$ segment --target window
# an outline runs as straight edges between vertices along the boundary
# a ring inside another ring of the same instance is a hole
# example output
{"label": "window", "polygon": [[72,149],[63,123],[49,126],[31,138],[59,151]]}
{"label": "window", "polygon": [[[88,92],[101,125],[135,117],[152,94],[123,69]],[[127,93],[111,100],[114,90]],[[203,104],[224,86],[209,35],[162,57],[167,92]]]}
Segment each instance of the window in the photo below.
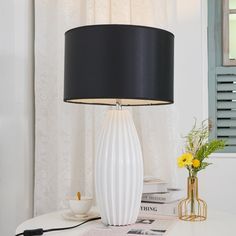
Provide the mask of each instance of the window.
{"label": "window", "polygon": [[236,65],[236,0],[223,0],[223,15],[223,29],[222,33],[223,33],[222,37],[223,41],[223,63],[225,66]]}
{"label": "window", "polygon": [[236,0],[208,0],[208,55],[209,99],[209,116],[213,123],[213,131],[210,138],[218,138],[226,140],[227,144],[224,152],[236,152]]}

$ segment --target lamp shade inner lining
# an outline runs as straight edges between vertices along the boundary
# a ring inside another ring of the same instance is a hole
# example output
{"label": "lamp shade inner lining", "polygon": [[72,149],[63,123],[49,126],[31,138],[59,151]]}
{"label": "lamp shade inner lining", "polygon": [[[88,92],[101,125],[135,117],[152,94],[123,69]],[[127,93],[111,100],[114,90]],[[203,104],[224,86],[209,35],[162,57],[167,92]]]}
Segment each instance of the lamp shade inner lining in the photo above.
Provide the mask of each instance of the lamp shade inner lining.
{"label": "lamp shade inner lining", "polygon": [[92,99],[85,98],[87,99],[72,99],[66,100],[66,102],[77,103],[86,104],[111,105],[116,105],[118,99],[119,101],[119,103],[124,106],[136,106],[153,105],[161,105],[168,104],[171,102],[167,101],[157,100],[139,99],[119,99],[113,98],[105,99],[97,98],[99,99],[90,98]]}

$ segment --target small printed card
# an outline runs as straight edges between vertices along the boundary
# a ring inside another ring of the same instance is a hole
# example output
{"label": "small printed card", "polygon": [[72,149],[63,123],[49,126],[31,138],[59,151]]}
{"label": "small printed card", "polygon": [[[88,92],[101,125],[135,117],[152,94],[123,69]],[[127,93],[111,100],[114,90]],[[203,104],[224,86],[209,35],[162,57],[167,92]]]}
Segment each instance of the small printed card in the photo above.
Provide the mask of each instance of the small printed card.
{"label": "small printed card", "polygon": [[138,219],[135,224],[127,226],[118,227],[112,226],[106,226],[104,225],[96,226],[96,228],[91,229],[82,236],[90,236],[94,235],[99,236],[120,236],[149,235],[153,235],[164,236],[167,232],[174,224],[176,222],[176,218],[173,217],[159,216],[154,218],[144,217],[138,218]]}

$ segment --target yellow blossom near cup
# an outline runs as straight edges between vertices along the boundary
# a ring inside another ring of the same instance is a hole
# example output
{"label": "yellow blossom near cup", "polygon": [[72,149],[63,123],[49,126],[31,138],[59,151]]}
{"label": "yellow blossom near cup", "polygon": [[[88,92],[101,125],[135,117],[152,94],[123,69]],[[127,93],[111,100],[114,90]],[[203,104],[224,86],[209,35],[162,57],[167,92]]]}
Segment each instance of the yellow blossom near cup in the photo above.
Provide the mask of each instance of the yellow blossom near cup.
{"label": "yellow blossom near cup", "polygon": [[200,161],[198,159],[194,159],[192,162],[192,164],[194,168],[198,168],[200,165]]}
{"label": "yellow blossom near cup", "polygon": [[193,155],[190,153],[185,153],[183,154],[178,158],[177,163],[178,161],[178,165],[180,168],[190,165],[194,164],[192,163],[193,159]]}

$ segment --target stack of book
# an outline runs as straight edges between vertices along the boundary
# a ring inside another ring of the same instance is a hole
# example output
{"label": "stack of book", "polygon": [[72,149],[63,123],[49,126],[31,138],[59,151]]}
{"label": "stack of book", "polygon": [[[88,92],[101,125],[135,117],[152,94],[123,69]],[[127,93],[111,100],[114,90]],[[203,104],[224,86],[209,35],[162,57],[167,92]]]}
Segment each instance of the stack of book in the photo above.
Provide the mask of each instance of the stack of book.
{"label": "stack of book", "polygon": [[142,198],[140,213],[140,215],[163,215],[176,216],[178,213],[178,204],[180,200],[184,198],[184,193],[181,189],[175,188],[168,188],[168,183],[158,179],[146,179],[144,182]]}

